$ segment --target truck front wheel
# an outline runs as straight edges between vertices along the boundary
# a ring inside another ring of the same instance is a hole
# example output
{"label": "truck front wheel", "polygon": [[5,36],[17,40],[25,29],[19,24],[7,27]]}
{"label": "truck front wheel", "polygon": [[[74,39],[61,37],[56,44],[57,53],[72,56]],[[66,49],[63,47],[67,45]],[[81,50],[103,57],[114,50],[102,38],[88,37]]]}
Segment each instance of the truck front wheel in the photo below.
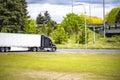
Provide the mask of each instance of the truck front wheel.
{"label": "truck front wheel", "polygon": [[38,52],[41,50],[38,46],[37,51]]}
{"label": "truck front wheel", "polygon": [[54,47],[52,47],[52,52],[55,52],[56,50],[56,48]]}

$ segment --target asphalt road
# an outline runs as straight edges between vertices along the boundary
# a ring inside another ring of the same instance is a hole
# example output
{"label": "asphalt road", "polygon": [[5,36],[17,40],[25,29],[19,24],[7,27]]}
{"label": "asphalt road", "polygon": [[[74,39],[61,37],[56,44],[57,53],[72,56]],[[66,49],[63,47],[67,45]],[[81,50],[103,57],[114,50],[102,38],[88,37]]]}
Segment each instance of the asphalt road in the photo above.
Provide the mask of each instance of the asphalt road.
{"label": "asphalt road", "polygon": [[[112,54],[116,54],[114,53],[120,54],[120,50],[110,49],[56,49],[58,50],[53,53],[60,53],[58,54],[67,53],[92,53],[90,54],[95,53],[103,53]],[[21,50],[19,49],[17,50],[10,51],[13,52],[22,53],[20,52],[24,53],[31,53],[33,52],[29,52],[25,50]],[[42,51],[40,52],[36,52],[37,53],[41,53],[42,52],[43,54],[44,52],[47,53],[45,52],[52,53],[54,52],[45,51]],[[0,53],[2,53],[1,51]]]}
{"label": "asphalt road", "polygon": [[119,55],[120,51],[120,50],[110,49],[59,49],[55,52],[62,53],[106,53],[111,54],[118,53]]}

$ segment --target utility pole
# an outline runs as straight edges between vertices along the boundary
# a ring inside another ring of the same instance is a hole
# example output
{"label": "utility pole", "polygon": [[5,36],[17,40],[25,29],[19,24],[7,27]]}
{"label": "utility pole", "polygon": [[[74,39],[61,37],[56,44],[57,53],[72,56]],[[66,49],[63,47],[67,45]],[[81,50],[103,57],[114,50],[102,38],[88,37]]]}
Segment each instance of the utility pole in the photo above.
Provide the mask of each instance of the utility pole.
{"label": "utility pole", "polygon": [[[96,36],[95,31],[95,26],[93,26],[93,44],[95,44],[96,39],[95,34]],[[89,9],[90,21],[90,25],[91,23],[91,5],[89,3]]]}

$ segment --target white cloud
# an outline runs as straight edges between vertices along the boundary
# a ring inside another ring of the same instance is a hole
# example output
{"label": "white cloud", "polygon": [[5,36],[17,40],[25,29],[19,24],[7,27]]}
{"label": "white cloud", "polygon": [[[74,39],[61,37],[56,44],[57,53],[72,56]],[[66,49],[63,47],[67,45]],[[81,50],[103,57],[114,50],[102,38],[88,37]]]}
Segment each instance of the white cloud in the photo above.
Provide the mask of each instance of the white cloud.
{"label": "white cloud", "polygon": [[56,22],[60,22],[62,20],[63,16],[64,16],[68,13],[71,12],[71,7],[69,6],[62,5],[58,5],[44,4],[28,4],[28,8],[27,9],[29,13],[28,15],[32,16],[31,17],[31,18],[36,19],[37,15],[41,12],[43,15],[44,11],[48,11],[50,14],[53,20],[58,21]]}
{"label": "white cloud", "polygon": [[[44,11],[48,11],[50,14],[53,20],[58,21],[56,22],[61,22],[63,20],[63,16],[64,16],[68,13],[72,12],[72,8],[70,5],[57,5],[53,4],[55,5],[51,4],[28,4],[28,8],[27,9],[29,13],[28,15],[32,16],[31,17],[31,18],[36,19],[37,15],[41,12],[43,15]],[[102,11],[102,9],[103,11],[102,6],[97,6],[99,5],[95,6],[97,5],[92,5],[91,8],[91,14],[92,16],[96,16],[102,18],[103,17],[102,13],[104,13]],[[73,9],[74,13],[75,13],[79,14],[84,13],[84,9],[82,5],[80,6],[76,6],[73,8],[74,10]],[[83,6],[85,6],[85,9],[87,13],[88,16],[90,12],[89,13],[89,8],[88,4]],[[106,13],[108,13],[113,7],[114,6],[110,6],[106,8]]]}
{"label": "white cloud", "polygon": [[[101,18],[103,18],[103,6],[98,4],[89,4],[83,3],[84,5],[75,6],[74,9],[74,13],[80,14],[84,14],[86,12],[87,15],[95,16]],[[114,6],[108,5],[106,5],[105,9],[105,13],[106,15],[109,11],[110,12],[111,9],[115,7]]]}

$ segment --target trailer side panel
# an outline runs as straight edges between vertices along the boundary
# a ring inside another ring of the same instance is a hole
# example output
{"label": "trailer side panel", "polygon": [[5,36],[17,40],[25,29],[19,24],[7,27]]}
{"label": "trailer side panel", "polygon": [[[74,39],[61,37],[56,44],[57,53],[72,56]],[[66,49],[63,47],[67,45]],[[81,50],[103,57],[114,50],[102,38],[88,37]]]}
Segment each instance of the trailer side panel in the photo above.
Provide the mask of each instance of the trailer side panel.
{"label": "trailer side panel", "polygon": [[0,33],[0,46],[2,47],[6,46],[5,47],[7,46],[12,47],[40,47],[41,45],[41,35],[31,34],[23,34],[9,33]]}

